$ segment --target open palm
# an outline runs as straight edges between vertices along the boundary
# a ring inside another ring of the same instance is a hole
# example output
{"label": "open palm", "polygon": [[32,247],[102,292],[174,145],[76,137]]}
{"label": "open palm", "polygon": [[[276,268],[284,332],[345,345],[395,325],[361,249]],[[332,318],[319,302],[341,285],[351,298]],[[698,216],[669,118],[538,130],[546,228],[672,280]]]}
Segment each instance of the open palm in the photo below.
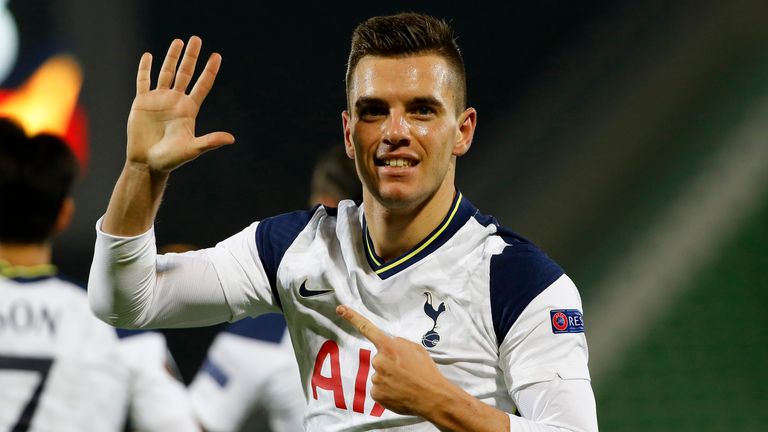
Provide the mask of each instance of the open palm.
{"label": "open palm", "polygon": [[151,54],[145,52],[140,61],[137,76],[137,92],[131,108],[127,130],[128,134],[127,157],[129,162],[146,164],[150,170],[167,172],[195,158],[206,151],[234,142],[234,136],[225,132],[214,132],[199,137],[195,135],[195,125],[196,117],[205,98],[212,87],[221,63],[221,56],[215,53],[211,55],[191,91],[187,95],[187,88],[192,79],[202,43],[201,39],[193,35],[190,39],[180,64],[178,64],[184,45],[182,41],[177,39],[171,43],[158,76],[157,86],[152,90],[150,77],[152,58]]}

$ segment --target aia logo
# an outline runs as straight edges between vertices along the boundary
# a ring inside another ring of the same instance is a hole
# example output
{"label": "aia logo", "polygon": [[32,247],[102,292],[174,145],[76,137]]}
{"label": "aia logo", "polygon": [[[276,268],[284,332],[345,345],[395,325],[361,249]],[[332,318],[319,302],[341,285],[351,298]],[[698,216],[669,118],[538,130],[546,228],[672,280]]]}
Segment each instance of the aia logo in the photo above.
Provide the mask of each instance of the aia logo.
{"label": "aia logo", "polygon": [[435,347],[440,342],[440,335],[435,330],[437,327],[437,321],[440,315],[446,310],[445,303],[441,302],[437,309],[433,306],[433,300],[431,292],[424,292],[426,299],[424,306],[424,313],[433,320],[433,327],[422,336],[422,345],[427,348]]}
{"label": "aia logo", "polygon": [[[320,348],[316,357],[311,382],[312,397],[318,401],[318,388],[331,393],[336,407],[341,410],[348,410],[348,397],[351,386],[353,390],[352,397],[352,412],[364,414],[367,403],[370,408],[369,415],[375,417],[381,417],[385,410],[382,405],[370,398],[367,388],[371,366],[371,350],[359,348],[357,370],[353,384],[349,378],[349,370],[354,366],[348,363],[343,367],[346,373],[342,373],[342,358],[338,344],[332,340],[326,340]],[[325,368],[330,374],[323,375],[324,364]],[[350,361],[350,356],[344,356],[345,360]],[[348,379],[345,385],[343,378]]]}
{"label": "aia logo", "polygon": [[553,333],[557,334],[566,333],[584,333],[584,326],[583,317],[581,311],[574,309],[561,309],[559,310],[551,310],[550,314],[552,329]]}

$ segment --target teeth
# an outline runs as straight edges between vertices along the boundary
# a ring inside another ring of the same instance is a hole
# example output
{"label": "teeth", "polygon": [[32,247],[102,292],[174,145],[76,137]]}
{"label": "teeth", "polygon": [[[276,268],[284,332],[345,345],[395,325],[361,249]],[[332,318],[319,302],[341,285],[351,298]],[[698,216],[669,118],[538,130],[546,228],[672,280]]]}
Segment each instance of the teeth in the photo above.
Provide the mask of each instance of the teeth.
{"label": "teeth", "polygon": [[383,162],[385,166],[394,167],[408,167],[413,166],[413,161],[405,159],[388,159],[383,161]]}

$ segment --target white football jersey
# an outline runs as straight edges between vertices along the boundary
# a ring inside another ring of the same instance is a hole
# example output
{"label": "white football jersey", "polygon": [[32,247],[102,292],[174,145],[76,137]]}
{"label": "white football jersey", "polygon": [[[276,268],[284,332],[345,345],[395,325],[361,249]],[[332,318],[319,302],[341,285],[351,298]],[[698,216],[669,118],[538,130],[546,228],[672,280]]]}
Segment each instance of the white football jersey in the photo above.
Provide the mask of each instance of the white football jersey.
{"label": "white football jersey", "polygon": [[276,314],[268,314],[253,318],[246,318],[230,325],[216,336],[208,351],[207,358],[190,386],[190,395],[195,413],[207,432],[261,431],[284,432],[301,431],[306,407],[294,354],[282,315]]}
{"label": "white football jersey", "polygon": [[[483,215],[458,192],[447,215],[431,234],[402,256],[386,261],[377,256],[368,236],[363,210],[351,201],[342,201],[337,210],[324,207],[281,215],[258,222],[212,248],[183,255],[155,256],[152,230],[138,237],[114,237],[99,231],[89,285],[92,307],[106,321],[138,326],[185,325],[236,319],[282,310],[287,321],[308,406],[305,424],[308,431],[368,431],[372,430],[435,431],[435,426],[421,418],[392,413],[370,398],[372,359],[376,352],[375,346],[335,312],[337,305],[349,305],[388,333],[423,345],[446,378],[487,404],[509,413],[512,430],[598,430],[587,364],[588,357],[579,293],[560,267],[528,241],[498,225],[494,218]],[[114,292],[127,299],[120,305],[113,304]]]}
{"label": "white football jersey", "polygon": [[[95,318],[89,308],[85,291],[76,285],[49,275],[30,276],[7,277],[0,275],[0,431],[106,432],[122,430],[131,406],[131,421],[135,427],[146,431],[197,430],[185,391],[164,369],[165,341],[161,334],[148,332],[120,341],[115,329]],[[14,269],[4,265],[5,270]]]}

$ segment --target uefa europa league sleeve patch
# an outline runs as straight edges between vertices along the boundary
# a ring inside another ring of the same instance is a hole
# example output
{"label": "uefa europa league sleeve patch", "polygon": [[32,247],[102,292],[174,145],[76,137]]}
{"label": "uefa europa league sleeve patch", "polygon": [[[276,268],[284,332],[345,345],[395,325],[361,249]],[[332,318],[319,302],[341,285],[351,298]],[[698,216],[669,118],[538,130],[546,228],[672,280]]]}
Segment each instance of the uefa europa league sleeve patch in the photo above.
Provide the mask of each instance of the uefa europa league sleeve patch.
{"label": "uefa europa league sleeve patch", "polygon": [[558,309],[556,310],[551,310],[550,315],[553,334],[570,333],[584,333],[584,325],[582,313],[576,309]]}

